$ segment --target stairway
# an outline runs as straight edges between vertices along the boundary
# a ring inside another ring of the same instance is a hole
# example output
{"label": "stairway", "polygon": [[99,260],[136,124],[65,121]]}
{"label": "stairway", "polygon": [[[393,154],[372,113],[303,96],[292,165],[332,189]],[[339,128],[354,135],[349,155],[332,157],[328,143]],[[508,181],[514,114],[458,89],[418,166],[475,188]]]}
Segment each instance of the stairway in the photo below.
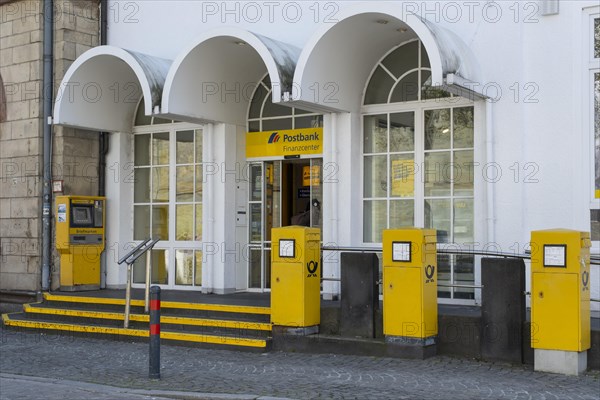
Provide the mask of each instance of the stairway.
{"label": "stairway", "polygon": [[[131,300],[130,329],[123,328],[125,299],[118,298],[97,297],[44,293],[44,301],[40,303],[25,304],[21,313],[2,314],[2,320],[5,328],[42,331],[55,333],[104,337],[121,340],[126,339],[142,340],[149,336],[149,315],[144,313],[144,300]],[[260,306],[161,301],[161,342],[166,343],[208,347],[265,351],[269,350],[271,342],[270,308]]]}

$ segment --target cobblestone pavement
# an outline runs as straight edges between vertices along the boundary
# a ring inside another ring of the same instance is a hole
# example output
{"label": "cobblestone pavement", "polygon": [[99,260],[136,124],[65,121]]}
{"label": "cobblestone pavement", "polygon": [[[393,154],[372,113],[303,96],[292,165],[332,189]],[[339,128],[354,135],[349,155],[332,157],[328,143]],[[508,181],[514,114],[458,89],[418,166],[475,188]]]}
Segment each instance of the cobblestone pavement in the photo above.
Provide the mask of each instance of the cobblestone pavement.
{"label": "cobblestone pavement", "polygon": [[0,331],[0,373],[86,382],[125,388],[245,395],[249,398],[268,396],[304,399],[330,398],[389,399],[600,399],[600,373],[595,371],[579,377],[573,377],[535,372],[528,366],[518,367],[443,357],[436,357],[424,361],[356,356],[324,355],[273,352],[265,354],[168,346],[161,346],[162,378],[159,382],[147,379],[148,365],[148,344],[7,331]]}

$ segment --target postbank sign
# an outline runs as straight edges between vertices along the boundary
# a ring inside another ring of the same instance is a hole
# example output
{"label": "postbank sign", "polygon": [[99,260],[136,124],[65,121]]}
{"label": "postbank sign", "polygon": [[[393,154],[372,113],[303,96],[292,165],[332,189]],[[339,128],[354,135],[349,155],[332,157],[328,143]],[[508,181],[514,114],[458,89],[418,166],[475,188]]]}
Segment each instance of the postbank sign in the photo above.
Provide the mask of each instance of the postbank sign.
{"label": "postbank sign", "polygon": [[286,130],[257,132],[248,132],[246,135],[246,158],[275,157],[296,156],[301,155],[322,154],[323,138],[323,128],[313,128]]}

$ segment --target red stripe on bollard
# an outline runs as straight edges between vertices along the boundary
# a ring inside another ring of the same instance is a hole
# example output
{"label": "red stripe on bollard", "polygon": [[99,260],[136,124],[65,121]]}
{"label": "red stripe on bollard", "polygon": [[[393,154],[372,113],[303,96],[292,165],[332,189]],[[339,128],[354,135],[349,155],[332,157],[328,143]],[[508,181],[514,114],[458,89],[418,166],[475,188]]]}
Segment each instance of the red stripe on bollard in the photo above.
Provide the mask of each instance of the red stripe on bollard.
{"label": "red stripe on bollard", "polygon": [[161,306],[160,305],[160,300],[151,300],[150,303],[150,309],[153,310],[160,310]]}
{"label": "red stripe on bollard", "polygon": [[150,325],[150,335],[160,335],[160,324],[152,324],[154,325]]}

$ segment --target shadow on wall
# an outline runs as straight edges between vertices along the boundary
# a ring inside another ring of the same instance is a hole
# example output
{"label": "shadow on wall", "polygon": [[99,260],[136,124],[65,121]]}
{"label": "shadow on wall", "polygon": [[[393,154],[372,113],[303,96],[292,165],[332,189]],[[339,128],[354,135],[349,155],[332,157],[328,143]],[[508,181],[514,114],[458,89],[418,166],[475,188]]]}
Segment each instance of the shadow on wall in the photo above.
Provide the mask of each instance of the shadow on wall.
{"label": "shadow on wall", "polygon": [[0,123],[5,122],[7,117],[6,112],[6,99],[4,85],[3,80],[1,74],[0,77]]}

